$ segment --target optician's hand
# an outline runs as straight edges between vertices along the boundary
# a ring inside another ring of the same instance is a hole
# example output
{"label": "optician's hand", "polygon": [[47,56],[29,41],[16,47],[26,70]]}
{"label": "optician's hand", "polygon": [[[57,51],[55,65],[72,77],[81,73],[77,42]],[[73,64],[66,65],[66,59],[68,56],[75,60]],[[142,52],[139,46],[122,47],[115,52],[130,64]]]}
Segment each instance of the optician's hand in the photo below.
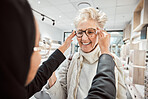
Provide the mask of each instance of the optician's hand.
{"label": "optician's hand", "polygon": [[98,28],[97,27],[98,39],[98,43],[100,47],[101,53],[102,54],[110,54],[109,48],[110,44],[110,39],[111,35],[106,32],[107,31],[101,30]]}
{"label": "optician's hand", "polygon": [[71,34],[65,41],[58,49],[63,53],[69,48],[71,43],[73,40],[71,39],[75,36],[75,32],[74,30]]}

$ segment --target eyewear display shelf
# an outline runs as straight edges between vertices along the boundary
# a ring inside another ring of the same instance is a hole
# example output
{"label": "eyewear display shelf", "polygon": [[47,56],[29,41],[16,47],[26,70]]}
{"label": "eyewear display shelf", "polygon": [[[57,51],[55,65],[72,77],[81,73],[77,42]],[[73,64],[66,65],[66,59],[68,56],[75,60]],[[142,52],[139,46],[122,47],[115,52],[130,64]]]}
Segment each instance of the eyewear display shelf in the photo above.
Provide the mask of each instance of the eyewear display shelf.
{"label": "eyewear display shelf", "polygon": [[145,59],[146,63],[146,68],[145,73],[144,86],[144,99],[148,99],[148,49],[146,52],[146,61]]}
{"label": "eyewear display shelf", "polygon": [[144,25],[148,24],[148,0],[140,0],[135,10],[134,9],[133,20],[133,30],[134,32],[138,32],[142,29]]}
{"label": "eyewear display shelf", "polygon": [[[133,99],[144,99],[144,94],[140,93],[141,90],[141,93],[143,89],[144,91],[144,86],[142,85],[133,84],[130,77],[127,77],[126,80],[126,85],[129,92],[132,98]],[[137,88],[137,86],[138,86],[138,87]]]}

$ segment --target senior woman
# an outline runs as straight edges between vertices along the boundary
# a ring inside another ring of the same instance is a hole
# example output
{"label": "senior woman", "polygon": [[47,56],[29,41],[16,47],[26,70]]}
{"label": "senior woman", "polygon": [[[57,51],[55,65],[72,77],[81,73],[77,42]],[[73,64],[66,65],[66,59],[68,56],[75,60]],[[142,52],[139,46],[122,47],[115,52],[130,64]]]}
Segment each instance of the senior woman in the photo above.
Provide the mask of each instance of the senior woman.
{"label": "senior woman", "polygon": [[[88,94],[89,88],[90,90],[91,84],[93,79],[96,74],[97,66],[99,57],[101,54],[100,50],[101,48],[98,43],[98,36],[99,32],[101,32],[104,30],[102,30],[106,22],[107,18],[105,14],[105,13],[96,10],[96,9],[90,7],[88,8],[81,9],[78,15],[75,20],[76,33],[77,39],[78,42],[80,47],[78,52],[74,54],[71,61],[68,60],[68,59],[63,62],[60,67],[58,72],[57,79],[56,78],[54,74],[49,80],[49,84],[45,87],[45,89],[49,94],[52,99],[84,99]],[[120,61],[115,57],[117,56],[113,56],[116,63],[115,71],[116,85],[116,99],[125,99],[126,97],[126,88],[124,82],[122,70],[120,68]],[[107,32],[103,32],[108,36]]]}

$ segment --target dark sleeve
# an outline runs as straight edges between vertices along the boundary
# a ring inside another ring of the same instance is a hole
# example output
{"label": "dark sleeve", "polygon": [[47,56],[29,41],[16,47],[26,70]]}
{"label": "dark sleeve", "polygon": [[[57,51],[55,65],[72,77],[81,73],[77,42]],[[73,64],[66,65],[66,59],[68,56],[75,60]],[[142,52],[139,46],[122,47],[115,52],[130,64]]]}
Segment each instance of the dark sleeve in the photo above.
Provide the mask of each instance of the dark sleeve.
{"label": "dark sleeve", "polygon": [[100,56],[98,64],[97,73],[93,80],[92,84],[87,97],[86,99],[115,99],[116,95],[115,79],[114,68],[115,64],[113,59],[112,56],[111,56],[107,54],[104,54]]}
{"label": "dark sleeve", "polygon": [[28,92],[28,97],[30,97],[37,92],[41,90],[43,86],[47,83],[47,81],[55,70],[57,69],[62,62],[66,59],[62,52],[57,49],[48,59],[47,61],[43,62],[43,63],[39,68],[35,77],[31,83],[27,86],[26,87],[26,88]]}

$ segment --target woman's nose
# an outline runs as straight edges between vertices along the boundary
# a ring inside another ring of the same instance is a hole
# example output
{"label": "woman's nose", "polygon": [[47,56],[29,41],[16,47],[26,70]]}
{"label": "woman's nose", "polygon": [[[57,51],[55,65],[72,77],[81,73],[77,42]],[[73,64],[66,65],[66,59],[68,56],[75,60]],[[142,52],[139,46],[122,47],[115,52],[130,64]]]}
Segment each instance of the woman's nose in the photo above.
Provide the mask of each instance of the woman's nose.
{"label": "woman's nose", "polygon": [[88,40],[88,35],[87,37],[86,33],[83,33],[82,40]]}

